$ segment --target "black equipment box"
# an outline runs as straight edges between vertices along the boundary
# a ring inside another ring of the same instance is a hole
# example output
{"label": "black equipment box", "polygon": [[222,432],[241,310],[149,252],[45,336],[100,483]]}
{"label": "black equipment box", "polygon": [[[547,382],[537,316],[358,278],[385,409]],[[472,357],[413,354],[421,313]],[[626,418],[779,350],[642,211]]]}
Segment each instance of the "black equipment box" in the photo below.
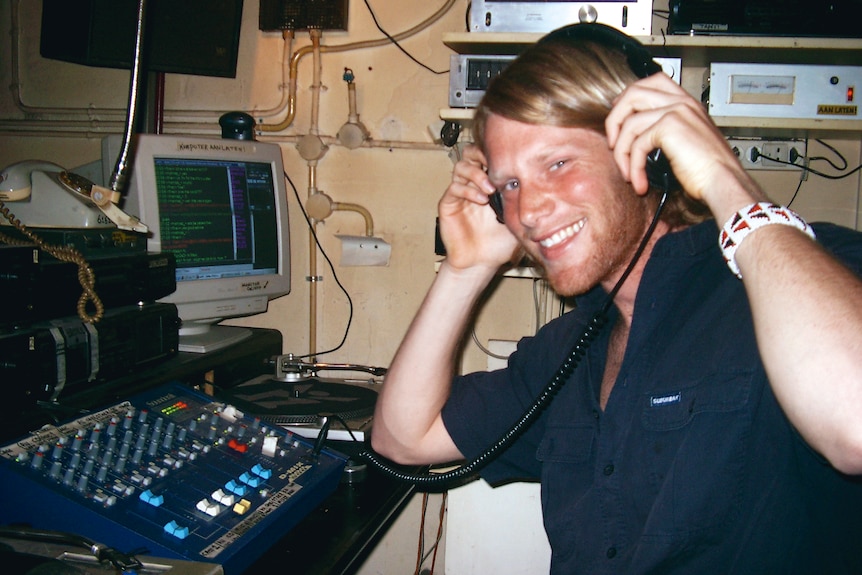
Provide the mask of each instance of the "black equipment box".
{"label": "black equipment box", "polygon": [[[242,0],[160,0],[149,3],[144,30],[144,60],[148,71],[235,78],[236,72],[243,4]],[[131,0],[43,0],[40,45],[42,57],[91,66],[130,69],[134,53],[138,2]]]}
{"label": "black equipment box", "polygon": [[35,323],[26,327],[0,330],[0,379],[4,401],[0,410],[10,415],[33,407],[40,402],[57,400],[63,391],[76,390],[128,374],[148,364],[175,355],[178,349],[179,318],[176,305],[163,303],[152,303],[139,306],[128,306],[107,310],[101,320],[96,323],[85,322],[76,316],[72,316]]}
{"label": "black equipment box", "polygon": [[[33,245],[17,246],[4,246],[0,247],[0,296],[3,300],[5,310],[0,326],[20,325],[75,314],[82,289],[78,277],[78,264],[57,260]],[[171,252],[157,253],[140,252],[88,258],[87,260],[95,275],[95,290],[106,309],[155,301],[176,291],[176,258]]]}
{"label": "black equipment box", "polygon": [[[105,228],[37,228],[29,230],[49,245],[70,247],[77,249],[85,258],[107,256],[112,256],[129,253],[145,253],[147,249],[147,235],[139,232],[123,230],[115,227]],[[0,230],[4,234],[23,244],[33,243],[29,237],[13,226],[7,226],[3,225]]]}
{"label": "black equipment box", "polygon": [[862,0],[839,0],[832,2],[804,2],[800,0],[670,0],[668,30],[670,34],[739,35],[821,37],[862,37],[862,28],[859,24],[862,17]]}
{"label": "black equipment box", "polygon": [[349,4],[348,0],[261,0],[259,8],[259,29],[263,31],[302,30],[316,29],[325,30],[347,30],[348,22]]}

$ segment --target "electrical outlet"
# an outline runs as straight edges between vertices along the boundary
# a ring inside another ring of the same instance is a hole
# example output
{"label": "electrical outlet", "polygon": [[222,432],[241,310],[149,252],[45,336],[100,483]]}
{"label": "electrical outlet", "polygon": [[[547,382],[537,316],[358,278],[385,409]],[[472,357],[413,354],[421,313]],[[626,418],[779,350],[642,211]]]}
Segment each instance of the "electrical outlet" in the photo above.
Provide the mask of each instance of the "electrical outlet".
{"label": "electrical outlet", "polygon": [[807,151],[806,141],[802,139],[772,140],[754,139],[731,139],[727,140],[729,144],[745,168],[751,170],[797,170],[804,167]]}

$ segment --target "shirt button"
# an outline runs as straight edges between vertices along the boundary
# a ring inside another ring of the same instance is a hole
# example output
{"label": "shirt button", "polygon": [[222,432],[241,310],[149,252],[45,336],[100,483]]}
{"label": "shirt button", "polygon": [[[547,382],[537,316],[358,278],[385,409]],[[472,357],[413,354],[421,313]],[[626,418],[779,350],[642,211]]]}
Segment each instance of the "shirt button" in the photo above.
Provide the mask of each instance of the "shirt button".
{"label": "shirt button", "polygon": [[605,476],[609,476],[613,474],[615,469],[613,464],[609,464],[604,467],[603,472]]}
{"label": "shirt button", "polygon": [[616,556],[617,552],[616,548],[614,547],[609,547],[606,552],[606,556],[610,559],[614,558]]}

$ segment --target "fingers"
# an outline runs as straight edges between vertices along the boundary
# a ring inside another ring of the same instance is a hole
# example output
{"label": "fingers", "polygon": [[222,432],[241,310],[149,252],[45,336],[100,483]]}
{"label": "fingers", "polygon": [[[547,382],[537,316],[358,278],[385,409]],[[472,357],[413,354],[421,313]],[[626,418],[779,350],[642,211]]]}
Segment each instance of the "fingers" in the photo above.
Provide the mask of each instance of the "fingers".
{"label": "fingers", "polygon": [[486,161],[483,153],[475,146],[466,146],[462,154],[462,159],[457,162],[453,170],[452,182],[450,189],[456,197],[482,204],[488,204],[488,195],[495,191],[486,173]]}
{"label": "fingers", "polygon": [[452,267],[463,268],[474,266],[497,267],[509,261],[517,247],[517,241],[506,226],[500,225],[493,210],[488,206],[490,194],[495,190],[487,175],[485,157],[478,148],[470,146],[464,149],[462,157],[455,165],[451,182],[438,204],[440,233],[447,252],[447,259]]}
{"label": "fingers", "polygon": [[[462,157],[455,165],[451,181],[439,203],[440,216],[467,214],[481,214],[485,211],[489,211],[485,207],[489,202],[489,195],[495,191],[486,173],[486,161],[483,153],[476,146],[468,146],[463,150]],[[484,209],[476,210],[480,207]]]}
{"label": "fingers", "polygon": [[626,119],[637,113],[666,107],[670,102],[679,103],[684,103],[691,100],[690,96],[666,74],[659,73],[640,80],[631,86],[618,96],[606,121],[606,130],[609,143],[613,148]]}
{"label": "fingers", "polygon": [[624,177],[628,179],[637,193],[646,193],[649,186],[645,170],[647,154],[659,147],[669,160],[677,178],[685,189],[691,192],[693,181],[686,176],[682,167],[699,163],[708,149],[714,152],[718,142],[725,148],[724,139],[712,122],[703,106],[666,75],[655,74],[632,85],[618,97],[606,121],[607,138],[615,159]]}

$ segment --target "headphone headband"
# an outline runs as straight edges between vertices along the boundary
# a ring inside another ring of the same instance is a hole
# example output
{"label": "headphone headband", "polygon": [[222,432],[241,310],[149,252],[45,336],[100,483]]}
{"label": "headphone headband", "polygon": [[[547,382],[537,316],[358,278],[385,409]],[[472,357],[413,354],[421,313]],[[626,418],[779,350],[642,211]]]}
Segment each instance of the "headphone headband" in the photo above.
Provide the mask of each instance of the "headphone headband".
{"label": "headphone headband", "polygon": [[541,38],[538,43],[543,44],[549,42],[563,42],[567,43],[592,42],[607,48],[621,52],[625,55],[628,65],[638,78],[644,78],[662,70],[661,66],[653,60],[652,56],[644,45],[634,38],[612,27],[599,23],[577,23],[558,28]]}

